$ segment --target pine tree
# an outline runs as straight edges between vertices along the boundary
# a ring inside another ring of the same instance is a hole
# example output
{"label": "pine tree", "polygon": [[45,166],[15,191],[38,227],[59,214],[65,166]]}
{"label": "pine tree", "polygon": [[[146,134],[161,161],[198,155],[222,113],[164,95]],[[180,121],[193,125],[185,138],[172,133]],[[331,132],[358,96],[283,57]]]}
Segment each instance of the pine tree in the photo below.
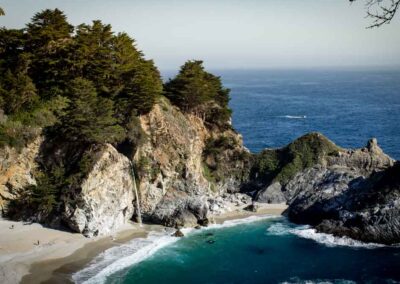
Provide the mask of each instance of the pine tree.
{"label": "pine tree", "polygon": [[76,48],[77,74],[93,82],[98,92],[103,96],[112,97],[117,90],[114,90],[112,86],[113,83],[111,79],[115,66],[114,60],[114,55],[112,43],[113,39],[113,33],[110,25],[105,25],[100,21],[93,21],[92,25],[81,24],[77,28],[77,34],[75,38]]}
{"label": "pine tree", "polygon": [[71,100],[70,104],[66,110],[66,114],[61,119],[61,123],[60,128],[65,138],[74,141],[80,141],[88,143],[112,143],[120,141],[124,138],[124,130],[117,124],[117,120],[113,117],[114,111],[113,101],[107,98],[97,96],[95,87],[91,81],[82,78],[78,78],[72,81],[68,92]]}
{"label": "pine tree", "polygon": [[39,98],[37,94],[36,88],[32,81],[27,74],[23,72],[13,73],[9,70],[7,70],[0,82],[0,96],[2,103],[1,107],[7,115],[16,114],[21,111],[27,111],[30,109],[38,102]]}
{"label": "pine tree", "polygon": [[48,99],[57,95],[62,95],[67,85],[68,80],[71,78],[71,64],[69,59],[74,50],[71,50],[73,26],[68,23],[65,14],[61,11],[57,9],[53,10],[47,9],[35,14],[31,21],[27,26],[25,52],[31,53],[32,62],[29,71],[29,75],[34,81],[40,92],[41,97]]}
{"label": "pine tree", "polygon": [[220,127],[225,127],[229,126],[231,111],[228,106],[229,100],[229,94],[230,90],[223,87],[220,78],[212,74],[205,71],[203,65],[203,61],[187,61],[181,68],[177,76],[166,83],[164,87],[165,90],[164,95],[169,98],[171,102],[179,107],[184,111],[193,113],[201,117],[210,125],[216,125]]}

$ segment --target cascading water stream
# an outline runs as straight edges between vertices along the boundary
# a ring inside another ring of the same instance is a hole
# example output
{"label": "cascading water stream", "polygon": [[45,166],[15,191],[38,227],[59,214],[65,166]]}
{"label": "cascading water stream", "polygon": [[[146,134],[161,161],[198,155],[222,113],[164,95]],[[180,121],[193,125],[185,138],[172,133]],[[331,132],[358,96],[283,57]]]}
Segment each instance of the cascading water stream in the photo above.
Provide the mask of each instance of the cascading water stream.
{"label": "cascading water stream", "polygon": [[133,183],[133,187],[135,195],[136,204],[137,214],[137,221],[141,227],[142,223],[141,212],[140,206],[139,197],[137,189],[135,174],[133,165],[131,165],[131,170]]}

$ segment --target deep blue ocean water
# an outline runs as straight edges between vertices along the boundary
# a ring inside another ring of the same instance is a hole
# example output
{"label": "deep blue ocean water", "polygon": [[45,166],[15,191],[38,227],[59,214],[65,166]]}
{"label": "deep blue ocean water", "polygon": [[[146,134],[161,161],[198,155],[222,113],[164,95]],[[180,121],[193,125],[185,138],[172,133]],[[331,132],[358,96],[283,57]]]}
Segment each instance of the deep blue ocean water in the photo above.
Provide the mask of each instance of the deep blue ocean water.
{"label": "deep blue ocean water", "polygon": [[[192,231],[184,238],[178,240],[170,236],[171,232],[157,233],[146,239],[138,240],[110,249],[95,259],[91,265],[74,275],[75,282],[81,283],[89,279],[88,283],[158,283],[323,283],[400,283],[400,247],[383,247],[317,233],[310,228],[291,224],[282,217],[270,219],[238,221],[200,231]],[[255,71],[217,71],[226,86],[232,89],[230,106],[233,110],[233,125],[243,136],[245,145],[255,153],[266,147],[281,147],[307,132],[316,131],[321,132],[340,146],[353,148],[364,146],[369,138],[376,137],[383,150],[395,159],[400,159],[400,148],[398,144],[400,136],[400,70],[370,70],[366,71],[344,70],[311,70],[305,71],[261,70]]]}
{"label": "deep blue ocean water", "polygon": [[400,159],[400,70],[352,70],[264,70],[242,71],[221,71],[217,72],[222,78],[225,85],[231,89],[231,100],[230,104],[233,111],[233,125],[243,136],[245,145],[252,151],[257,152],[267,147],[282,147],[303,134],[314,131],[320,132],[340,146],[353,148],[365,146],[369,138],[376,137],[383,150],[395,159]]}

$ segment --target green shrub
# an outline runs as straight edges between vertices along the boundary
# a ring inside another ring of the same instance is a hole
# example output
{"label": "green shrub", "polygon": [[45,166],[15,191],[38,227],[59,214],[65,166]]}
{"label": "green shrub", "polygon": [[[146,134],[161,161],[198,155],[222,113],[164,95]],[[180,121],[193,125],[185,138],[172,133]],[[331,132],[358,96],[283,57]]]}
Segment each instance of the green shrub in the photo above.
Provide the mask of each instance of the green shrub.
{"label": "green shrub", "polygon": [[294,175],[303,170],[314,166],[322,162],[327,156],[336,155],[340,149],[335,144],[319,133],[310,133],[299,138],[287,146],[281,149],[265,150],[257,155],[252,170],[252,174],[253,178],[260,178],[267,182],[278,181],[282,183],[288,182]]}

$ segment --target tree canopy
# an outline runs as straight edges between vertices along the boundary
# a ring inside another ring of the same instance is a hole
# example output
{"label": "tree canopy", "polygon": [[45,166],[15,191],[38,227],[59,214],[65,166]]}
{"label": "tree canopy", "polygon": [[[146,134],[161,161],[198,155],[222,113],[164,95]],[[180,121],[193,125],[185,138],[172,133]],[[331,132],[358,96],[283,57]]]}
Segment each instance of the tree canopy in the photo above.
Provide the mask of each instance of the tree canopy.
{"label": "tree canopy", "polygon": [[165,90],[164,95],[169,98],[172,103],[176,105],[184,111],[192,113],[201,117],[210,125],[214,125],[222,127],[228,126],[231,113],[231,111],[228,106],[230,90],[223,87],[220,78],[212,74],[205,71],[202,61],[194,60],[192,61],[188,61],[181,67],[177,76],[166,83],[164,87]]}
{"label": "tree canopy", "polygon": [[[72,136],[90,143],[117,142],[124,139],[130,128],[125,125],[132,122],[131,116],[145,113],[149,111],[162,91],[162,83],[159,72],[152,61],[145,59],[143,53],[136,48],[135,41],[125,33],[114,34],[111,26],[97,20],[89,24],[82,24],[76,27],[69,24],[64,13],[58,9],[46,9],[34,15],[24,29],[0,29],[0,71],[3,75],[0,79],[0,107],[7,116],[7,125],[0,126],[0,140],[8,141],[8,137],[1,137],[13,132],[8,128],[16,126],[15,122],[24,118],[23,125],[43,127],[43,119],[33,115],[38,109],[42,113],[48,113],[54,116],[53,122],[57,122],[57,129],[64,129],[58,134]],[[68,107],[63,111],[50,107],[51,105],[63,108]]]}

